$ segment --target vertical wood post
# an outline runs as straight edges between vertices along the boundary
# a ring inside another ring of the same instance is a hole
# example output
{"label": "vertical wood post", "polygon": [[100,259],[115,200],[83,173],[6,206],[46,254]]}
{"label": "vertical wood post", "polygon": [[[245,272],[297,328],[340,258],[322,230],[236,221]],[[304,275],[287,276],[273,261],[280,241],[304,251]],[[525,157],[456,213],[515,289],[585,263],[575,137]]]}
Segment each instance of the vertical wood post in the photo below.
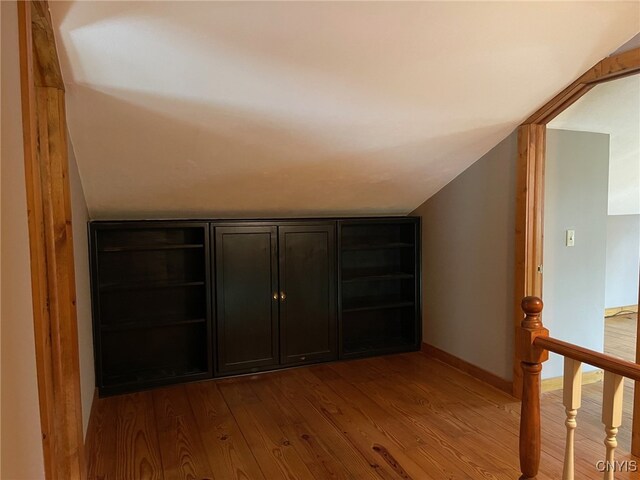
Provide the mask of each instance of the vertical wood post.
{"label": "vertical wood post", "polygon": [[45,475],[46,480],[84,480],[87,474],[84,456],[77,327],[75,279],[70,192],[68,168],[67,133],[64,87],[58,61],[54,32],[46,0],[20,0],[18,4],[23,132],[33,300],[35,347]]}
{"label": "vertical wood post", "polygon": [[621,426],[622,418],[624,384],[624,377],[610,372],[605,371],[604,378],[603,397],[602,421],[605,426],[605,430],[606,436],[604,442],[606,450],[604,476],[604,480],[614,480],[615,476],[615,451],[617,447],[617,438],[618,428]]}
{"label": "vertical wood post", "polygon": [[[521,125],[518,129],[518,167],[516,209],[517,222],[516,229],[516,268],[514,306],[514,326],[517,331],[521,327],[522,317],[522,298],[528,295],[542,296],[542,273],[540,269],[543,259],[543,240],[544,162],[546,135],[546,125],[537,123]],[[513,376],[513,395],[517,398],[521,398],[523,384],[521,363],[523,346],[516,337],[514,353]]]}
{"label": "vertical wood post", "polygon": [[543,327],[540,317],[543,306],[542,300],[536,297],[526,297],[522,300],[521,307],[526,315],[518,331],[523,379],[519,448],[520,456],[520,464],[522,475],[519,480],[536,480],[540,461],[541,441],[540,414],[540,375],[542,368],[542,363],[548,359],[548,351],[534,346],[534,339],[539,336],[548,336],[548,330]]}
{"label": "vertical wood post", "polygon": [[577,426],[576,418],[577,412],[581,405],[582,375],[582,363],[565,356],[564,361],[563,396],[563,403],[565,407],[566,415],[566,422],[565,420],[566,431],[565,454],[562,480],[574,480],[575,473],[574,458],[574,444],[575,430]]}

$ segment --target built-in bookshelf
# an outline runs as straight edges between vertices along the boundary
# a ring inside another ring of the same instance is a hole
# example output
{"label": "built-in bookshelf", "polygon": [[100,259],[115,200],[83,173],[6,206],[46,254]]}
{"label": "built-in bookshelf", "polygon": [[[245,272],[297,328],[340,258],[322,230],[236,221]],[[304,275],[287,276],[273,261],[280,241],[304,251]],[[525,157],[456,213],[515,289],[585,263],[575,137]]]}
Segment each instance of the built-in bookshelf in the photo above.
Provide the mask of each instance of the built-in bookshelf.
{"label": "built-in bookshelf", "polygon": [[419,276],[418,255],[419,249],[417,245],[419,222],[414,218],[403,220],[368,220],[364,219],[341,221],[339,231],[340,253],[340,316],[342,357],[347,357],[413,350],[419,347],[420,336],[419,321]]}
{"label": "built-in bookshelf", "polygon": [[93,301],[94,319],[94,344],[97,362],[97,382],[103,395],[188,380],[207,378],[212,375],[210,304],[209,223],[170,222],[172,223],[91,224]]}
{"label": "built-in bookshelf", "polygon": [[420,348],[420,220],[415,217],[373,217],[369,218],[177,220],[93,221],[89,223],[94,344],[96,383],[102,396],[136,391],[163,385],[241,374],[254,373],[297,365],[416,350]]}

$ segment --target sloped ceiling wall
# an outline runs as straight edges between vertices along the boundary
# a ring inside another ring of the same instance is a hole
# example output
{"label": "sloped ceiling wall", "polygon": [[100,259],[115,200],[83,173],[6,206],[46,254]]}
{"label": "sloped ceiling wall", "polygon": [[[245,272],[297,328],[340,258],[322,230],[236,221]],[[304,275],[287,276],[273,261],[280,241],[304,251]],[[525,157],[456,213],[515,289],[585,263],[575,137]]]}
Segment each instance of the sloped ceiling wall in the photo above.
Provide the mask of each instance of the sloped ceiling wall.
{"label": "sloped ceiling wall", "polygon": [[69,125],[90,212],[93,218],[197,216],[271,216],[408,213],[473,163],[517,126],[530,113],[601,58],[610,53],[640,30],[639,2],[436,2],[306,3],[284,2],[82,2],[51,2],[67,92]]}

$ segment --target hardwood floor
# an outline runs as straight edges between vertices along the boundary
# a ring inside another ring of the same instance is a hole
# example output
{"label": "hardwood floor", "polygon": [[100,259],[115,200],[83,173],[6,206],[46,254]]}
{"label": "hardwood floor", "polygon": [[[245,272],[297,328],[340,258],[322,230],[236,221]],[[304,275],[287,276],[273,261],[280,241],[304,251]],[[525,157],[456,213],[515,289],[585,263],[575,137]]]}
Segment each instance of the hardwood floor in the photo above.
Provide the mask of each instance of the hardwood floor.
{"label": "hardwood floor", "polygon": [[627,314],[611,317],[605,319],[605,326],[604,349],[605,353],[612,355],[631,361],[635,361],[635,348],[637,324],[637,314]]}
{"label": "hardwood floor", "polygon": [[[87,441],[90,479],[238,479],[250,480],[305,479],[406,479],[421,480],[468,479],[513,480],[518,478],[518,443],[519,403],[508,395],[420,353],[414,353],[307,367],[256,376],[189,384],[97,400]],[[602,478],[593,465],[604,456],[604,433],[599,420],[599,404],[587,394],[577,422],[577,479]],[[555,395],[543,396],[543,450],[540,480],[558,480],[561,476],[564,436],[564,410]],[[637,474],[622,473],[616,479],[640,478]],[[618,459],[630,458],[621,451]]]}

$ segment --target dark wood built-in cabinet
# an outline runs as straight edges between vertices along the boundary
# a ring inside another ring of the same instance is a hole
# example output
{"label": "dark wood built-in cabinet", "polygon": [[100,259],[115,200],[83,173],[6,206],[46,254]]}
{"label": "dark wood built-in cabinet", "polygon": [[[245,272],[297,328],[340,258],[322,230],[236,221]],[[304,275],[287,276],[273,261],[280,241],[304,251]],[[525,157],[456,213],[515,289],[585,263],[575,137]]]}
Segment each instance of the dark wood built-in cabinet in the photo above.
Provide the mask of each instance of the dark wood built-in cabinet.
{"label": "dark wood built-in cabinet", "polygon": [[277,226],[233,226],[215,228],[215,241],[217,320],[217,371],[221,373],[236,373],[257,371],[266,367],[275,367],[279,362],[279,327],[277,237]]}
{"label": "dark wood built-in cabinet", "polygon": [[419,299],[418,224],[414,219],[402,220],[366,220],[339,221],[340,235],[340,266],[342,357],[353,357],[415,349],[418,344],[420,333],[418,314]]}
{"label": "dark wood built-in cabinet", "polygon": [[332,360],[419,349],[420,342],[419,247],[419,220],[411,217],[388,217],[384,218],[252,221],[95,221],[90,223],[91,265],[96,376],[101,396],[173,383],[261,371]]}
{"label": "dark wood built-in cabinet", "polygon": [[205,223],[154,222],[150,223],[92,223],[90,231],[94,330],[94,351],[96,363],[96,380],[101,392],[107,394],[176,382],[209,378],[213,371],[210,301],[209,225]]}
{"label": "dark wood built-in cabinet", "polygon": [[329,360],[337,358],[337,321],[335,224],[319,224],[306,226],[279,226],[280,328],[281,352],[281,364],[286,365],[296,365]]}

